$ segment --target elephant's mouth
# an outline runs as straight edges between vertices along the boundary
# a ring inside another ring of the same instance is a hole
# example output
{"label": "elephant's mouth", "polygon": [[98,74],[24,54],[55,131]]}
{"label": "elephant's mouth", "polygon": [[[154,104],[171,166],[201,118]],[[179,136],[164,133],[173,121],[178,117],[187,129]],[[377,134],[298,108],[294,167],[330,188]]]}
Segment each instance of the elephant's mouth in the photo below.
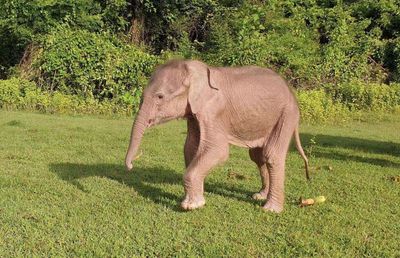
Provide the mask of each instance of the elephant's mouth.
{"label": "elephant's mouth", "polygon": [[176,118],[172,116],[166,116],[168,117],[157,118],[153,118],[148,120],[148,124],[147,127],[153,127],[151,126],[162,124],[170,121]]}
{"label": "elephant's mouth", "polygon": [[155,123],[155,119],[149,119],[148,122],[147,127],[150,127],[154,125]]}

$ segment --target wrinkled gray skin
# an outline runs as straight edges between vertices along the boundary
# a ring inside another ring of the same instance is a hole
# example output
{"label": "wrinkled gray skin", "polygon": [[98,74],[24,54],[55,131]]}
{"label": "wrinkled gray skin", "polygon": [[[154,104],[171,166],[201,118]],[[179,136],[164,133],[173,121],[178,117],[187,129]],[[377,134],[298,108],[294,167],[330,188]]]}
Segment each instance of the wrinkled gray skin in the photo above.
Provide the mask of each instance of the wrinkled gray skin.
{"label": "wrinkled gray skin", "polygon": [[285,159],[292,136],[295,136],[296,146],[304,160],[308,177],[307,166],[308,162],[300,143],[298,131],[299,117],[299,109],[295,98],[285,82],[280,76],[271,70],[253,66],[232,68],[210,67],[200,61],[176,60],[163,65],[156,70],[148,86],[144,92],[143,101],[132,129],[131,138],[125,162],[128,170],[132,169],[132,161],[136,155],[145,129],[158,124],[174,119],[183,118],[187,119],[187,136],[184,148],[184,154],[186,169],[184,176],[185,197],[181,204],[182,209],[189,210],[201,207],[205,204],[204,193],[204,180],[212,168],[228,159],[230,144],[248,148],[251,160],[255,162],[259,169],[262,185],[261,190],[253,195],[254,199],[266,199],[263,209],[275,212],[282,212],[284,203],[284,193]]}

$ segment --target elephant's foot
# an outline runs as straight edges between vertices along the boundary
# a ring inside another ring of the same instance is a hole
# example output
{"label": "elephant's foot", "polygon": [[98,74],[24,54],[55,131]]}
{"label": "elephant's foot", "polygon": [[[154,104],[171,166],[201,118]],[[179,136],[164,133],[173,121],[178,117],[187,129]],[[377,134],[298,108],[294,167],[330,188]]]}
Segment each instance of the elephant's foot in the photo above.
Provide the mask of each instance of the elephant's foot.
{"label": "elephant's foot", "polygon": [[252,195],[252,199],[257,200],[265,200],[267,199],[268,191],[265,191],[263,190],[259,192]]}
{"label": "elephant's foot", "polygon": [[181,207],[185,210],[192,210],[203,207],[205,204],[205,200],[203,196],[195,198],[192,198],[188,196],[187,195],[183,201],[182,200]]}
{"label": "elephant's foot", "polygon": [[271,200],[269,200],[263,207],[264,210],[276,213],[279,213],[283,211],[283,204],[280,204]]}

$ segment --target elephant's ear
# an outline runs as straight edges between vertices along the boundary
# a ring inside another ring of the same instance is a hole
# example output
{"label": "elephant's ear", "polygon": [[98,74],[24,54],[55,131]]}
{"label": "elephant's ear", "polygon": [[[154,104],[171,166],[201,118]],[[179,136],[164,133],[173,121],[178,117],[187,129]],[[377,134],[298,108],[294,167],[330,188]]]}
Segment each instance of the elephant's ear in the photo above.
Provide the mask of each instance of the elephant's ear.
{"label": "elephant's ear", "polygon": [[217,77],[219,72],[214,68],[207,67],[205,64],[196,61],[185,64],[186,76],[184,80],[184,85],[189,86],[188,101],[190,106],[193,114],[198,113],[202,108],[206,106],[207,102],[212,99],[219,89]]}

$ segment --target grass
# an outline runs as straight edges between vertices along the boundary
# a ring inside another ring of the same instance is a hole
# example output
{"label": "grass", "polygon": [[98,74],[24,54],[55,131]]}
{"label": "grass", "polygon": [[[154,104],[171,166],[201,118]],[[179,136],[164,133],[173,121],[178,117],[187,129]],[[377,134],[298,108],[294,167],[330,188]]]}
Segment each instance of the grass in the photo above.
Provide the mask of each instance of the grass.
{"label": "grass", "polygon": [[[256,168],[248,157],[247,150],[232,147],[229,161],[212,172],[205,183],[207,205],[202,209],[185,213],[178,208],[183,194],[182,180],[183,166],[183,144],[185,136],[185,122],[179,121],[153,128],[146,133],[142,146],[143,154],[134,165],[134,172],[126,172],[123,165],[131,124],[130,119],[110,119],[91,117],[45,115],[32,113],[0,111],[0,257],[29,256],[186,256],[283,257],[313,256],[354,257],[358,256],[399,257],[400,229],[400,184],[391,180],[391,176],[400,175],[400,118],[393,116],[382,122],[356,122],[333,126],[301,126],[302,140],[310,158],[312,168],[312,183],[306,182],[300,156],[291,149],[287,159],[286,196],[285,211],[280,215],[263,212],[260,208],[262,202],[251,200],[250,195],[259,189],[260,182]],[[319,195],[327,196],[327,202],[317,206],[299,208],[297,204],[299,197],[314,197]]]}

